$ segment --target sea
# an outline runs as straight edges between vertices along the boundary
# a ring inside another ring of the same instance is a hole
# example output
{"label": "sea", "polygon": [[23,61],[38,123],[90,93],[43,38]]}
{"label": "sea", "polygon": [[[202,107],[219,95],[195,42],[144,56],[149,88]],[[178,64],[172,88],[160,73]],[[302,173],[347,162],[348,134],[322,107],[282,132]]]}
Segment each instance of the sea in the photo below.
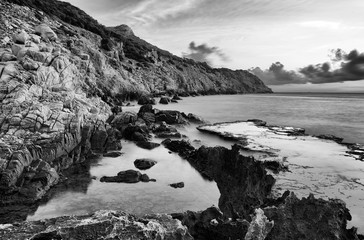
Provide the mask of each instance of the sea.
{"label": "sea", "polygon": [[[90,167],[90,174],[95,179],[80,188],[75,187],[63,188],[40,206],[35,212],[28,216],[27,220],[35,220],[73,214],[79,215],[106,209],[120,210],[139,215],[157,213],[170,213],[191,210],[203,210],[213,205],[217,206],[220,194],[215,182],[204,179],[199,174],[188,162],[161,146],[153,150],[144,150],[136,147],[134,143],[127,141],[122,141],[123,155],[117,158],[103,157]],[[307,133],[312,135],[329,134],[344,138],[344,142],[364,144],[364,93],[274,93],[267,94],[223,95],[188,97],[176,103],[165,105],[158,104],[154,107],[160,109],[176,110],[187,113],[193,113],[201,117],[210,123],[225,122],[253,119],[261,119],[272,125],[289,126],[305,128]],[[98,180],[103,176],[115,176],[117,172],[129,169],[135,169],[133,162],[139,158],[151,158],[158,162],[154,167],[146,171],[149,176],[158,180],[154,182],[132,184],[114,183],[102,183]],[[179,129],[180,132],[186,135],[196,148],[203,145],[212,146],[221,145],[229,148],[233,143],[215,136],[199,132],[194,124]],[[353,221],[352,225],[359,226],[359,231],[364,234],[364,224],[361,216],[356,216]],[[170,188],[169,184],[181,181],[185,182],[185,187],[181,189]],[[123,107],[123,111],[138,111],[140,106]],[[364,192],[362,200],[355,203],[359,207],[364,205]],[[152,139],[156,142],[161,142],[163,139]]]}

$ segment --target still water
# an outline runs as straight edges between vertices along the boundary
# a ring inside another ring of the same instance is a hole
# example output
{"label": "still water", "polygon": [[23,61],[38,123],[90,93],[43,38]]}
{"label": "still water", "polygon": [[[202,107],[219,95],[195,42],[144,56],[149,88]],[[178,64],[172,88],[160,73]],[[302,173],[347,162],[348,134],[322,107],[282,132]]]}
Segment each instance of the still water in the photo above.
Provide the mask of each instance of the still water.
{"label": "still water", "polygon": [[[62,191],[45,204],[39,207],[35,214],[28,217],[28,220],[40,219],[65,215],[83,214],[102,209],[117,209],[136,214],[180,212],[186,210],[202,210],[212,205],[218,205],[219,192],[216,183],[204,180],[195,169],[190,166],[188,162],[182,159],[177,154],[171,154],[162,146],[151,151],[138,148],[132,142],[122,141],[124,155],[117,158],[102,158],[90,171],[92,176],[97,177],[89,185],[86,191]],[[308,134],[332,134],[343,138],[348,142],[355,142],[364,144],[364,94],[275,94],[259,95],[228,95],[195,97],[185,98],[177,104],[159,105],[155,108],[177,110],[197,114],[212,123],[251,119],[256,118],[264,120],[271,124],[299,127],[305,128]],[[135,169],[133,163],[136,158],[150,158],[159,162],[150,169],[142,172],[157,180],[157,182],[131,184],[117,183],[102,183],[98,180],[103,176],[115,176],[120,170]],[[187,135],[195,147],[203,145],[213,146],[218,145],[229,147],[233,143],[224,141],[217,137],[201,133],[196,130],[196,126],[192,125],[178,130]],[[181,189],[174,189],[167,185],[180,181],[185,182],[185,187]],[[124,111],[138,111],[138,106],[124,107]],[[358,221],[359,217],[353,216]],[[358,201],[358,205],[364,204]]]}

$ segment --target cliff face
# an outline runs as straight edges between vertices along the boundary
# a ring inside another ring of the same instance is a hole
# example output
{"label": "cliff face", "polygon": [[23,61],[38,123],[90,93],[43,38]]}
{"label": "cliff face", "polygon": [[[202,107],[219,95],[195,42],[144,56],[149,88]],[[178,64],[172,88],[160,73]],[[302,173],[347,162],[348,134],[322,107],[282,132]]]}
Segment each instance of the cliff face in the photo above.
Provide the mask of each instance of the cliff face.
{"label": "cliff face", "polygon": [[213,69],[205,63],[199,63],[189,59],[182,59],[158,48],[135,36],[130,28],[125,25],[121,25],[117,27],[107,28],[101,25],[81,10],[67,3],[59,2],[54,0],[44,1],[26,0],[28,1],[8,0],[7,1],[31,7],[37,17],[41,22],[47,17],[59,20],[54,28],[62,43],[72,42],[70,50],[74,52],[82,51],[90,55],[90,64],[94,69],[93,73],[97,80],[86,82],[93,91],[88,91],[101,96],[114,98],[136,98],[141,94],[155,94],[167,92],[179,92],[209,94],[232,93],[268,93],[272,91],[255,76],[245,70]]}

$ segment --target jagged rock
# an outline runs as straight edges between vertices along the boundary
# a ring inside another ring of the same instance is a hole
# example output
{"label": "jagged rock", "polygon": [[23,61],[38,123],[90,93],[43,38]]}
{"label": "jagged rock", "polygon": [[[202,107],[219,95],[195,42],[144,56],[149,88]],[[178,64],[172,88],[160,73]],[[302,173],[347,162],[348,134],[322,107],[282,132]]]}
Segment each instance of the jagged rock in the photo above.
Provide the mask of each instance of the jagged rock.
{"label": "jagged rock", "polygon": [[19,224],[13,224],[1,225],[0,232],[0,238],[9,240],[32,239],[34,240],[39,239],[146,239],[144,240],[160,239],[173,240],[171,239],[188,240],[193,240],[186,227],[182,225],[180,221],[172,218],[170,215],[163,214],[151,215],[139,218],[120,211],[99,211],[90,215],[63,217],[38,221],[26,222]]}
{"label": "jagged rock", "polygon": [[155,105],[156,103],[155,99],[151,97],[143,96],[140,99],[139,97],[138,104],[140,105],[144,105],[148,104]]}
{"label": "jagged rock", "polygon": [[120,112],[115,116],[114,117],[112,121],[111,120],[111,125],[117,127],[117,128],[121,128],[123,125],[134,124],[137,120],[137,115],[135,112],[131,112],[127,111],[128,112]]}
{"label": "jagged rock", "polygon": [[264,216],[264,212],[262,209],[258,208],[259,209],[255,209],[255,215],[252,220],[249,226],[248,231],[245,236],[245,240],[264,240],[270,232],[272,229],[274,225],[274,221],[269,221],[265,215]]}
{"label": "jagged rock", "polygon": [[217,207],[211,207],[203,211],[197,212],[188,211],[182,214],[172,214],[172,217],[181,221],[183,225],[187,226],[190,233],[196,240],[233,240],[244,239],[249,227],[249,222],[245,221],[228,221],[224,220],[223,214]]}
{"label": "jagged rock", "polygon": [[114,158],[118,157],[122,155],[122,154],[123,153],[114,151],[112,152],[108,152],[102,155],[105,157],[110,157]]}
{"label": "jagged rock", "polygon": [[155,181],[154,179],[150,179],[146,174],[142,174],[138,171],[132,170],[125,170],[127,171],[122,171],[117,174],[117,176],[107,177],[109,176],[104,176],[99,180],[102,182],[109,182],[128,183],[137,183],[141,181],[144,182]]}
{"label": "jagged rock", "polygon": [[156,113],[156,121],[159,122],[165,122],[168,124],[183,124],[187,123],[187,120],[183,118],[182,114],[180,112],[171,110],[164,110]]}
{"label": "jagged rock", "polygon": [[39,68],[39,64],[31,59],[29,58],[23,58],[22,61],[22,65],[24,69],[28,71],[37,70]]}
{"label": "jagged rock", "polygon": [[167,97],[161,97],[160,101],[158,102],[161,104],[168,104],[171,100]]}
{"label": "jagged rock", "polygon": [[21,30],[21,31],[13,35],[13,41],[18,44],[25,44],[30,38],[30,36],[23,30]]}
{"label": "jagged rock", "polygon": [[57,35],[55,33],[48,25],[43,23],[35,27],[35,33],[41,36],[44,40],[55,41],[57,39]]}
{"label": "jagged rock", "polygon": [[176,188],[183,188],[184,186],[184,182],[177,182],[179,183],[174,183],[170,184],[171,187]]}
{"label": "jagged rock", "polygon": [[138,125],[133,125],[129,124],[124,130],[122,133],[123,137],[128,140],[135,141],[148,141],[149,137],[149,131],[147,127]]}
{"label": "jagged rock", "polygon": [[162,143],[165,147],[173,152],[177,152],[180,156],[184,157],[188,157],[191,153],[195,151],[195,149],[188,141],[184,140],[175,140],[167,139],[162,142]]}
{"label": "jagged rock", "polygon": [[145,170],[149,169],[155,165],[156,163],[157,165],[157,161],[149,159],[148,159],[142,158],[144,159],[137,159],[134,161],[134,165],[137,169],[141,170]]}
{"label": "jagged rock", "polygon": [[315,137],[322,139],[330,140],[334,141],[338,143],[343,143],[341,142],[345,139],[338,137],[337,137],[333,135],[328,135],[330,134],[326,135],[322,134],[323,135],[319,135]]}
{"label": "jagged rock", "polygon": [[270,219],[274,221],[274,226],[266,238],[272,240],[305,239],[313,239],[342,240],[357,240],[359,239],[354,228],[347,230],[346,228],[348,220],[351,220],[351,216],[343,201],[339,200],[331,200],[327,201],[322,199],[315,199],[313,195],[311,195],[307,198],[298,199],[293,193],[290,193],[281,205],[268,207],[263,209],[265,215]]}

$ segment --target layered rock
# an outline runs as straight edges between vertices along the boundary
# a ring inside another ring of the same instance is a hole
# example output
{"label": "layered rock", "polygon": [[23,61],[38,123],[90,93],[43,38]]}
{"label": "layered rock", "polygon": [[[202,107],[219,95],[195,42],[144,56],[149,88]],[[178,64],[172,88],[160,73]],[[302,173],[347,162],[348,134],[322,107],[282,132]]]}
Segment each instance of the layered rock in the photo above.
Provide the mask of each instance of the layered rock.
{"label": "layered rock", "polygon": [[21,225],[14,225],[10,224],[4,225],[0,225],[0,238],[10,240],[41,239],[142,239],[155,240],[159,239],[172,240],[176,239],[185,240],[191,240],[193,239],[185,226],[183,226],[179,220],[172,219],[171,216],[164,214],[153,215],[140,218],[118,211],[100,211],[90,215],[63,217],[45,220],[30,222],[26,222]]}

